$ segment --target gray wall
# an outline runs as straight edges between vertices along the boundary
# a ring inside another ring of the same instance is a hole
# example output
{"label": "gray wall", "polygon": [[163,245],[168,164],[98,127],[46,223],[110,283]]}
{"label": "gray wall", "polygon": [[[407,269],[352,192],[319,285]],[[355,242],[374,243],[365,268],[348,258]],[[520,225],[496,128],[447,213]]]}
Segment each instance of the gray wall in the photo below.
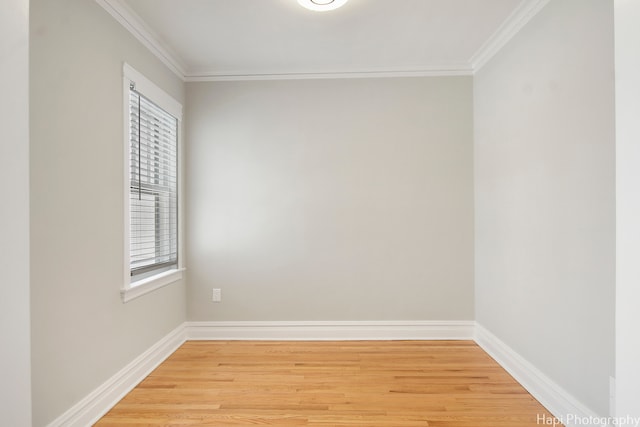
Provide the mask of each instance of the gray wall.
{"label": "gray wall", "polygon": [[180,101],[184,101],[183,84],[94,1],[80,0],[31,0],[31,79],[31,241],[33,420],[34,426],[43,426],[64,412],[185,320],[185,289],[182,283],[174,284],[125,304],[121,301],[119,293],[124,278],[124,171],[122,64],[125,60]]}
{"label": "gray wall", "polygon": [[[195,320],[469,320],[473,319],[473,274],[472,81],[470,77],[361,79],[204,83],[187,84],[187,183],[188,313]],[[222,288],[222,304],[211,303],[211,288]]]}
{"label": "gray wall", "polygon": [[2,133],[0,140],[0,193],[2,197],[0,204],[0,270],[4,273],[1,282],[0,315],[0,404],[1,424],[9,426],[26,427],[31,426],[29,288],[29,160],[28,90],[29,2],[25,0],[7,0],[0,3],[0,95],[0,126]]}
{"label": "gray wall", "polygon": [[637,365],[640,358],[640,333],[638,333],[638,309],[640,305],[640,264],[637,259],[640,252],[640,141],[640,78],[638,74],[640,67],[640,2],[633,0],[615,0],[616,74],[616,148],[617,164],[616,187],[617,241],[616,252],[617,260],[616,281],[616,341],[617,415],[640,417],[640,370]]}
{"label": "gray wall", "polygon": [[613,42],[613,2],[599,0],[565,0],[551,2],[475,76],[475,100],[476,276],[476,320],[589,407],[603,415],[609,414],[608,380],[614,371],[615,196]]}

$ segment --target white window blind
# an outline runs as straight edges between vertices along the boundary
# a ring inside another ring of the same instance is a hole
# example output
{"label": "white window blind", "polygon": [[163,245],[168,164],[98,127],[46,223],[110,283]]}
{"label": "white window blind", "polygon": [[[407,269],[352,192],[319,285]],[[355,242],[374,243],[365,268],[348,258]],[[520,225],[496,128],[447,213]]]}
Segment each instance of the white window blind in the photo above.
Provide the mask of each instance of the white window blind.
{"label": "white window blind", "polygon": [[131,83],[129,95],[130,196],[130,269],[132,277],[178,266],[178,183],[177,154],[178,120],[136,91],[135,85]]}

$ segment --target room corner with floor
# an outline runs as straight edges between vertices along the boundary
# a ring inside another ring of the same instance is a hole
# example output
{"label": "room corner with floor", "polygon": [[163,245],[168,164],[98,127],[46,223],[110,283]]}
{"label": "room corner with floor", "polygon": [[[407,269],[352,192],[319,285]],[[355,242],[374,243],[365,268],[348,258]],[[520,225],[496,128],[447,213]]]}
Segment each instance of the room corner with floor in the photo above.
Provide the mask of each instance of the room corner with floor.
{"label": "room corner with floor", "polygon": [[[567,427],[640,415],[637,320],[637,219],[638,55],[640,7],[632,0],[445,0],[349,0],[339,9],[322,13],[305,10],[294,0],[184,0],[177,9],[175,0],[9,0],[1,6],[2,45],[3,121],[12,142],[2,140],[3,192],[12,208],[3,223],[2,257],[10,290],[3,304],[2,413],[17,427],[112,425],[329,425],[532,426],[561,420]],[[123,98],[125,63],[182,107],[180,204],[181,279],[123,303],[126,242]],[[189,33],[210,29],[208,43],[187,43]],[[197,62],[197,51],[211,50],[220,62]],[[441,16],[459,17],[460,28],[443,28]],[[447,34],[448,50],[438,51],[437,35]],[[190,410],[182,411],[174,397],[182,396]],[[373,29],[374,50],[362,36]],[[212,301],[212,289],[221,289],[221,302]],[[432,62],[419,62],[427,51]]]}

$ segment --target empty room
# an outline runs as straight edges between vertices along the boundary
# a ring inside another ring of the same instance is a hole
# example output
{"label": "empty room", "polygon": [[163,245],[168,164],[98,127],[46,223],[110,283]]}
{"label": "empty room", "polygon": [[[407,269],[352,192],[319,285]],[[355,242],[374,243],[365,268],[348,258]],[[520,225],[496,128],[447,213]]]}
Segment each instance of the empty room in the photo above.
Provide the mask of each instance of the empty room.
{"label": "empty room", "polygon": [[0,9],[3,138],[0,165],[3,198],[1,223],[3,277],[0,424],[15,427],[202,425],[518,427],[541,425],[587,426],[640,425],[640,343],[637,307],[640,302],[640,119],[640,1],[625,0],[5,0]]}

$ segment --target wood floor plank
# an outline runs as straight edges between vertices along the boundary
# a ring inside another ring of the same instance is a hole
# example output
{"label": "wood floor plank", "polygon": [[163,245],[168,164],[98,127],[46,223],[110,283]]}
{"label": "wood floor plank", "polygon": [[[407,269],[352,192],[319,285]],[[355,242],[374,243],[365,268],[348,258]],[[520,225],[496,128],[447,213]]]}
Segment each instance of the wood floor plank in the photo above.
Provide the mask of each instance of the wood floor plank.
{"label": "wood floor plank", "polygon": [[101,427],[144,426],[267,426],[396,427],[530,427],[538,425],[538,416],[552,416],[490,357],[472,341],[357,341],[317,342],[228,341],[189,341],[182,346],[104,416],[95,426]]}

